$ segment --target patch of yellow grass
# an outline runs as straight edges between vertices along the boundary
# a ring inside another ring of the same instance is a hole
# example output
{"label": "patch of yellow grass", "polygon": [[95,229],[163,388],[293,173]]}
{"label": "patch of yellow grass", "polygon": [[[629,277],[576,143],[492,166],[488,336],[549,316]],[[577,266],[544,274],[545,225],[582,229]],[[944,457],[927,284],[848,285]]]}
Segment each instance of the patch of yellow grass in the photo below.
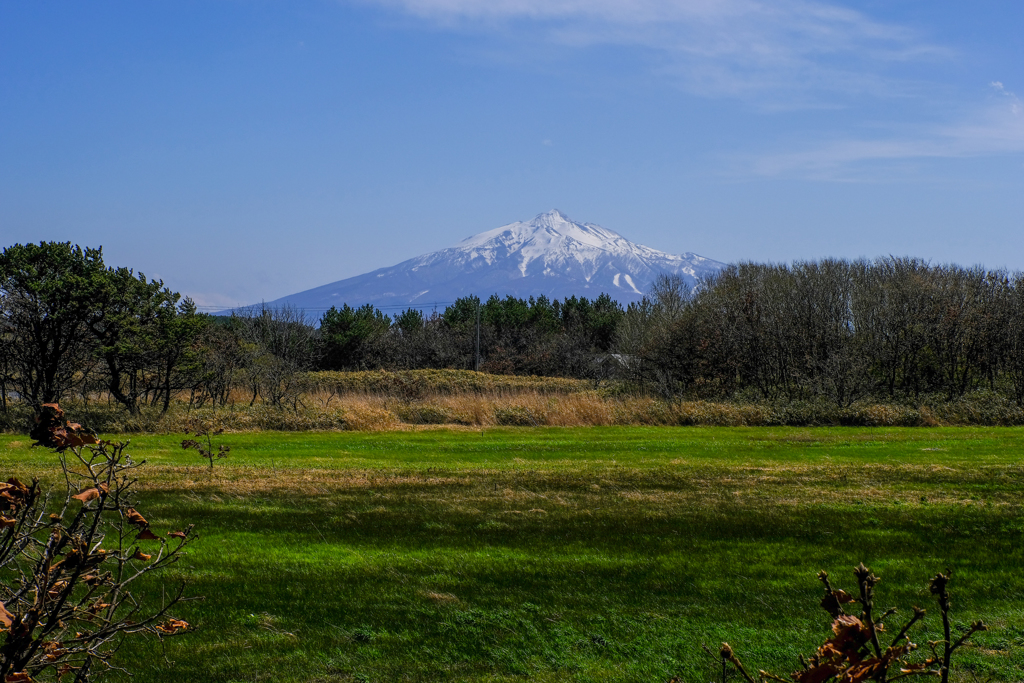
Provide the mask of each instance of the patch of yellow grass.
{"label": "patch of yellow grass", "polygon": [[[650,472],[638,477],[613,467],[589,470],[586,474],[539,470],[529,472],[494,469],[454,470],[441,475],[425,472],[337,469],[246,467],[216,467],[213,472],[199,467],[150,466],[139,484],[141,491],[188,492],[197,496],[242,499],[262,495],[339,498],[376,492],[374,501],[392,506],[402,499],[440,506],[460,514],[478,515],[490,510],[509,515],[544,515],[561,509],[582,513],[624,506],[658,513],[678,509],[719,505],[787,508],[792,506],[869,504],[917,506],[925,495],[929,504],[977,505],[961,491],[943,485],[954,473],[959,481],[996,476],[993,472],[953,472],[924,465],[869,466],[837,468],[825,465],[783,465],[767,470],[763,467],[733,468],[716,471],[700,470],[681,476],[677,469]],[[1020,506],[1022,501],[1010,495],[994,494],[988,504]]]}

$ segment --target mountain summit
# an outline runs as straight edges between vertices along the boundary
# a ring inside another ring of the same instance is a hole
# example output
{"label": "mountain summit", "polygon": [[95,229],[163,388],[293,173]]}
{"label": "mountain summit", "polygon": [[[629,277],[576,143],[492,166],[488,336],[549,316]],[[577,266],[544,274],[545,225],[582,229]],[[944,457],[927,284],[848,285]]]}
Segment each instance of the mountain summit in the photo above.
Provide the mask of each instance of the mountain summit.
{"label": "mountain summit", "polygon": [[678,274],[692,284],[726,265],[692,253],[673,255],[634,243],[613,231],[591,223],[576,223],[556,209],[524,222],[517,222],[471,236],[456,245],[384,268],[279,299],[267,305],[288,305],[312,311],[334,306],[372,304],[379,308],[410,307],[440,310],[460,296],[477,295],[484,299],[493,294],[526,297],[544,295],[551,299],[562,299],[574,295],[595,298],[604,292],[624,304],[639,300],[660,273]]}

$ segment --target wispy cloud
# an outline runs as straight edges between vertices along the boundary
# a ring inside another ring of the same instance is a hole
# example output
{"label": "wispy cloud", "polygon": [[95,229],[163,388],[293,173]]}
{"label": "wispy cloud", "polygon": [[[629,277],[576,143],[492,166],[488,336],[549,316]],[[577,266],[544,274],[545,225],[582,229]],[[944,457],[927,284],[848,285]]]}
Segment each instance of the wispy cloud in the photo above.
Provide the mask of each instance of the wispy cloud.
{"label": "wispy cloud", "polygon": [[858,179],[860,170],[869,167],[876,170],[878,162],[891,162],[946,158],[963,158],[1024,153],[1024,106],[1019,98],[998,82],[992,82],[992,87],[997,96],[996,100],[953,123],[924,127],[912,134],[894,134],[887,137],[840,139],[794,152],[765,155],[748,164],[748,168],[758,175],[771,176],[799,176],[823,179]]}
{"label": "wispy cloud", "polygon": [[882,76],[883,66],[948,55],[948,50],[930,44],[909,28],[872,19],[865,14],[821,0],[361,0],[394,9],[453,28],[476,30],[523,28],[531,37],[565,46],[623,45],[649,49],[661,62],[660,70],[694,92],[708,96],[793,98],[794,94],[817,92],[850,95],[899,89],[890,78]]}
{"label": "wispy cloud", "polygon": [[[942,64],[954,64],[955,49],[931,42],[922,31],[851,9],[838,0],[349,0],[386,7],[451,30],[490,32],[534,45],[538,41],[570,48],[621,46],[647,51],[653,72],[699,96],[736,98],[757,109],[844,108],[854,110],[870,100],[889,108],[889,134],[857,137],[844,130],[797,150],[745,158],[739,173],[765,176],[794,176],[844,180],[867,176],[882,165],[914,160],[999,155],[1024,151],[1024,103],[998,80],[991,83],[991,101],[968,110],[954,106],[955,91],[941,81]],[[945,115],[945,123],[921,123],[927,115],[937,122]],[[924,72],[932,73],[932,80],[919,79]]]}

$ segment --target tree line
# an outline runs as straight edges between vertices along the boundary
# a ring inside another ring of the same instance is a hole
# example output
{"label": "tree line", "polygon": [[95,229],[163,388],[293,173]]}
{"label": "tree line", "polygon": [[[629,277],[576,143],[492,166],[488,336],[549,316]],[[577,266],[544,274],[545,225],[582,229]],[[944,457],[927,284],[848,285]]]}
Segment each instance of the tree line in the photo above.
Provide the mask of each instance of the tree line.
{"label": "tree line", "polygon": [[629,307],[616,334],[616,349],[630,358],[630,370],[636,379],[654,385],[667,397],[732,398],[751,400],[792,400],[825,399],[844,406],[862,399],[899,402],[957,400],[976,390],[996,391],[1024,404],[1024,274],[947,265],[932,265],[918,258],[886,258],[852,261],[832,259],[781,265],[746,263],[728,267],[693,290],[676,277],[660,277],[648,298]]}
{"label": "tree line", "polygon": [[261,401],[280,407],[295,405],[307,387],[308,371],[325,370],[456,368],[498,373],[600,379],[615,375],[638,389],[672,398],[754,401],[826,400],[844,406],[863,399],[886,401],[955,400],[982,388],[1024,403],[1024,277],[1020,274],[929,263],[913,258],[808,261],[787,265],[747,263],[731,266],[692,289],[673,275],[658,278],[646,298],[624,309],[605,293],[593,300],[464,296],[441,312],[424,313],[414,307],[390,317],[372,305],[332,308],[316,320],[296,309],[255,306],[223,317],[200,313],[192,301],[128,268],[105,266],[101,249],[43,242],[5,248],[0,258],[0,410],[16,399],[35,407],[64,399],[105,397],[135,414],[148,405],[166,410],[177,397],[195,406]]}
{"label": "tree line", "polygon": [[128,268],[106,267],[101,249],[82,248],[71,243],[42,243],[8,246],[0,256],[0,410],[15,398],[36,407],[66,398],[105,396],[135,414],[148,405],[168,409],[174,397],[186,397],[191,405],[225,405],[243,393],[252,404],[259,400],[281,407],[294,402],[306,387],[306,372],[320,370],[463,368],[495,373],[586,377],[593,374],[593,356],[610,351],[623,308],[606,294],[591,300],[579,296],[561,300],[491,296],[485,302],[474,296],[460,298],[442,312],[425,313],[412,307],[392,317],[371,306],[331,308],[317,320],[294,308],[251,307],[223,317],[200,313],[193,301]]}

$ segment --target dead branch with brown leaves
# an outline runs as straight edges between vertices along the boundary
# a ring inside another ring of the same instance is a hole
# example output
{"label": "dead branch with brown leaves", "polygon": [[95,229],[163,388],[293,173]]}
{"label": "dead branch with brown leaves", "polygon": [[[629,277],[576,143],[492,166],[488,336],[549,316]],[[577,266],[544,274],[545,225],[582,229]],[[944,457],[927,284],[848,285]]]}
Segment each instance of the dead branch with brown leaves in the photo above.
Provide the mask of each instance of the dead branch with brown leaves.
{"label": "dead branch with brown leaves", "polygon": [[112,659],[126,637],[147,634],[161,638],[190,631],[189,624],[170,615],[173,607],[184,600],[182,584],[158,607],[145,604],[133,590],[140,580],[177,562],[195,537],[191,526],[159,535],[134,505],[135,470],[144,463],[133,461],[126,451],[128,444],[103,442],[87,429],[64,420],[64,413],[57,404],[45,404],[31,433],[37,445],[56,451],[65,485],[62,491],[43,493],[37,479],[26,485],[13,477],[0,485],[0,631],[7,637],[0,649],[0,681],[30,681],[43,676],[80,683],[95,680],[112,669],[130,674],[129,668]]}
{"label": "dead branch with brown leaves", "polygon": [[[879,615],[875,607],[875,587],[881,580],[862,563],[852,570],[858,585],[857,595],[833,587],[826,572],[822,571],[818,576],[826,591],[819,605],[832,617],[832,635],[808,658],[800,657],[801,669],[786,677],[760,670],[760,682],[794,683],[888,683],[914,676],[931,676],[948,683],[952,654],[967,642],[974,633],[989,630],[982,620],[973,622],[962,636],[954,641],[951,634],[950,615],[951,603],[947,588],[951,575],[951,570],[936,575],[930,581],[929,590],[937,598],[943,626],[943,640],[928,642],[930,654],[923,657],[913,655],[918,651],[918,645],[911,641],[910,630],[925,618],[926,611],[915,606],[911,617],[896,631],[896,635],[886,644],[883,637],[888,631],[884,622],[898,611],[892,608]],[[728,643],[723,642],[718,655],[721,667],[721,683],[726,683],[732,670],[748,683],[758,683],[746,670]],[[847,607],[859,610],[859,614],[847,614]],[[714,657],[708,646],[703,649]]]}

